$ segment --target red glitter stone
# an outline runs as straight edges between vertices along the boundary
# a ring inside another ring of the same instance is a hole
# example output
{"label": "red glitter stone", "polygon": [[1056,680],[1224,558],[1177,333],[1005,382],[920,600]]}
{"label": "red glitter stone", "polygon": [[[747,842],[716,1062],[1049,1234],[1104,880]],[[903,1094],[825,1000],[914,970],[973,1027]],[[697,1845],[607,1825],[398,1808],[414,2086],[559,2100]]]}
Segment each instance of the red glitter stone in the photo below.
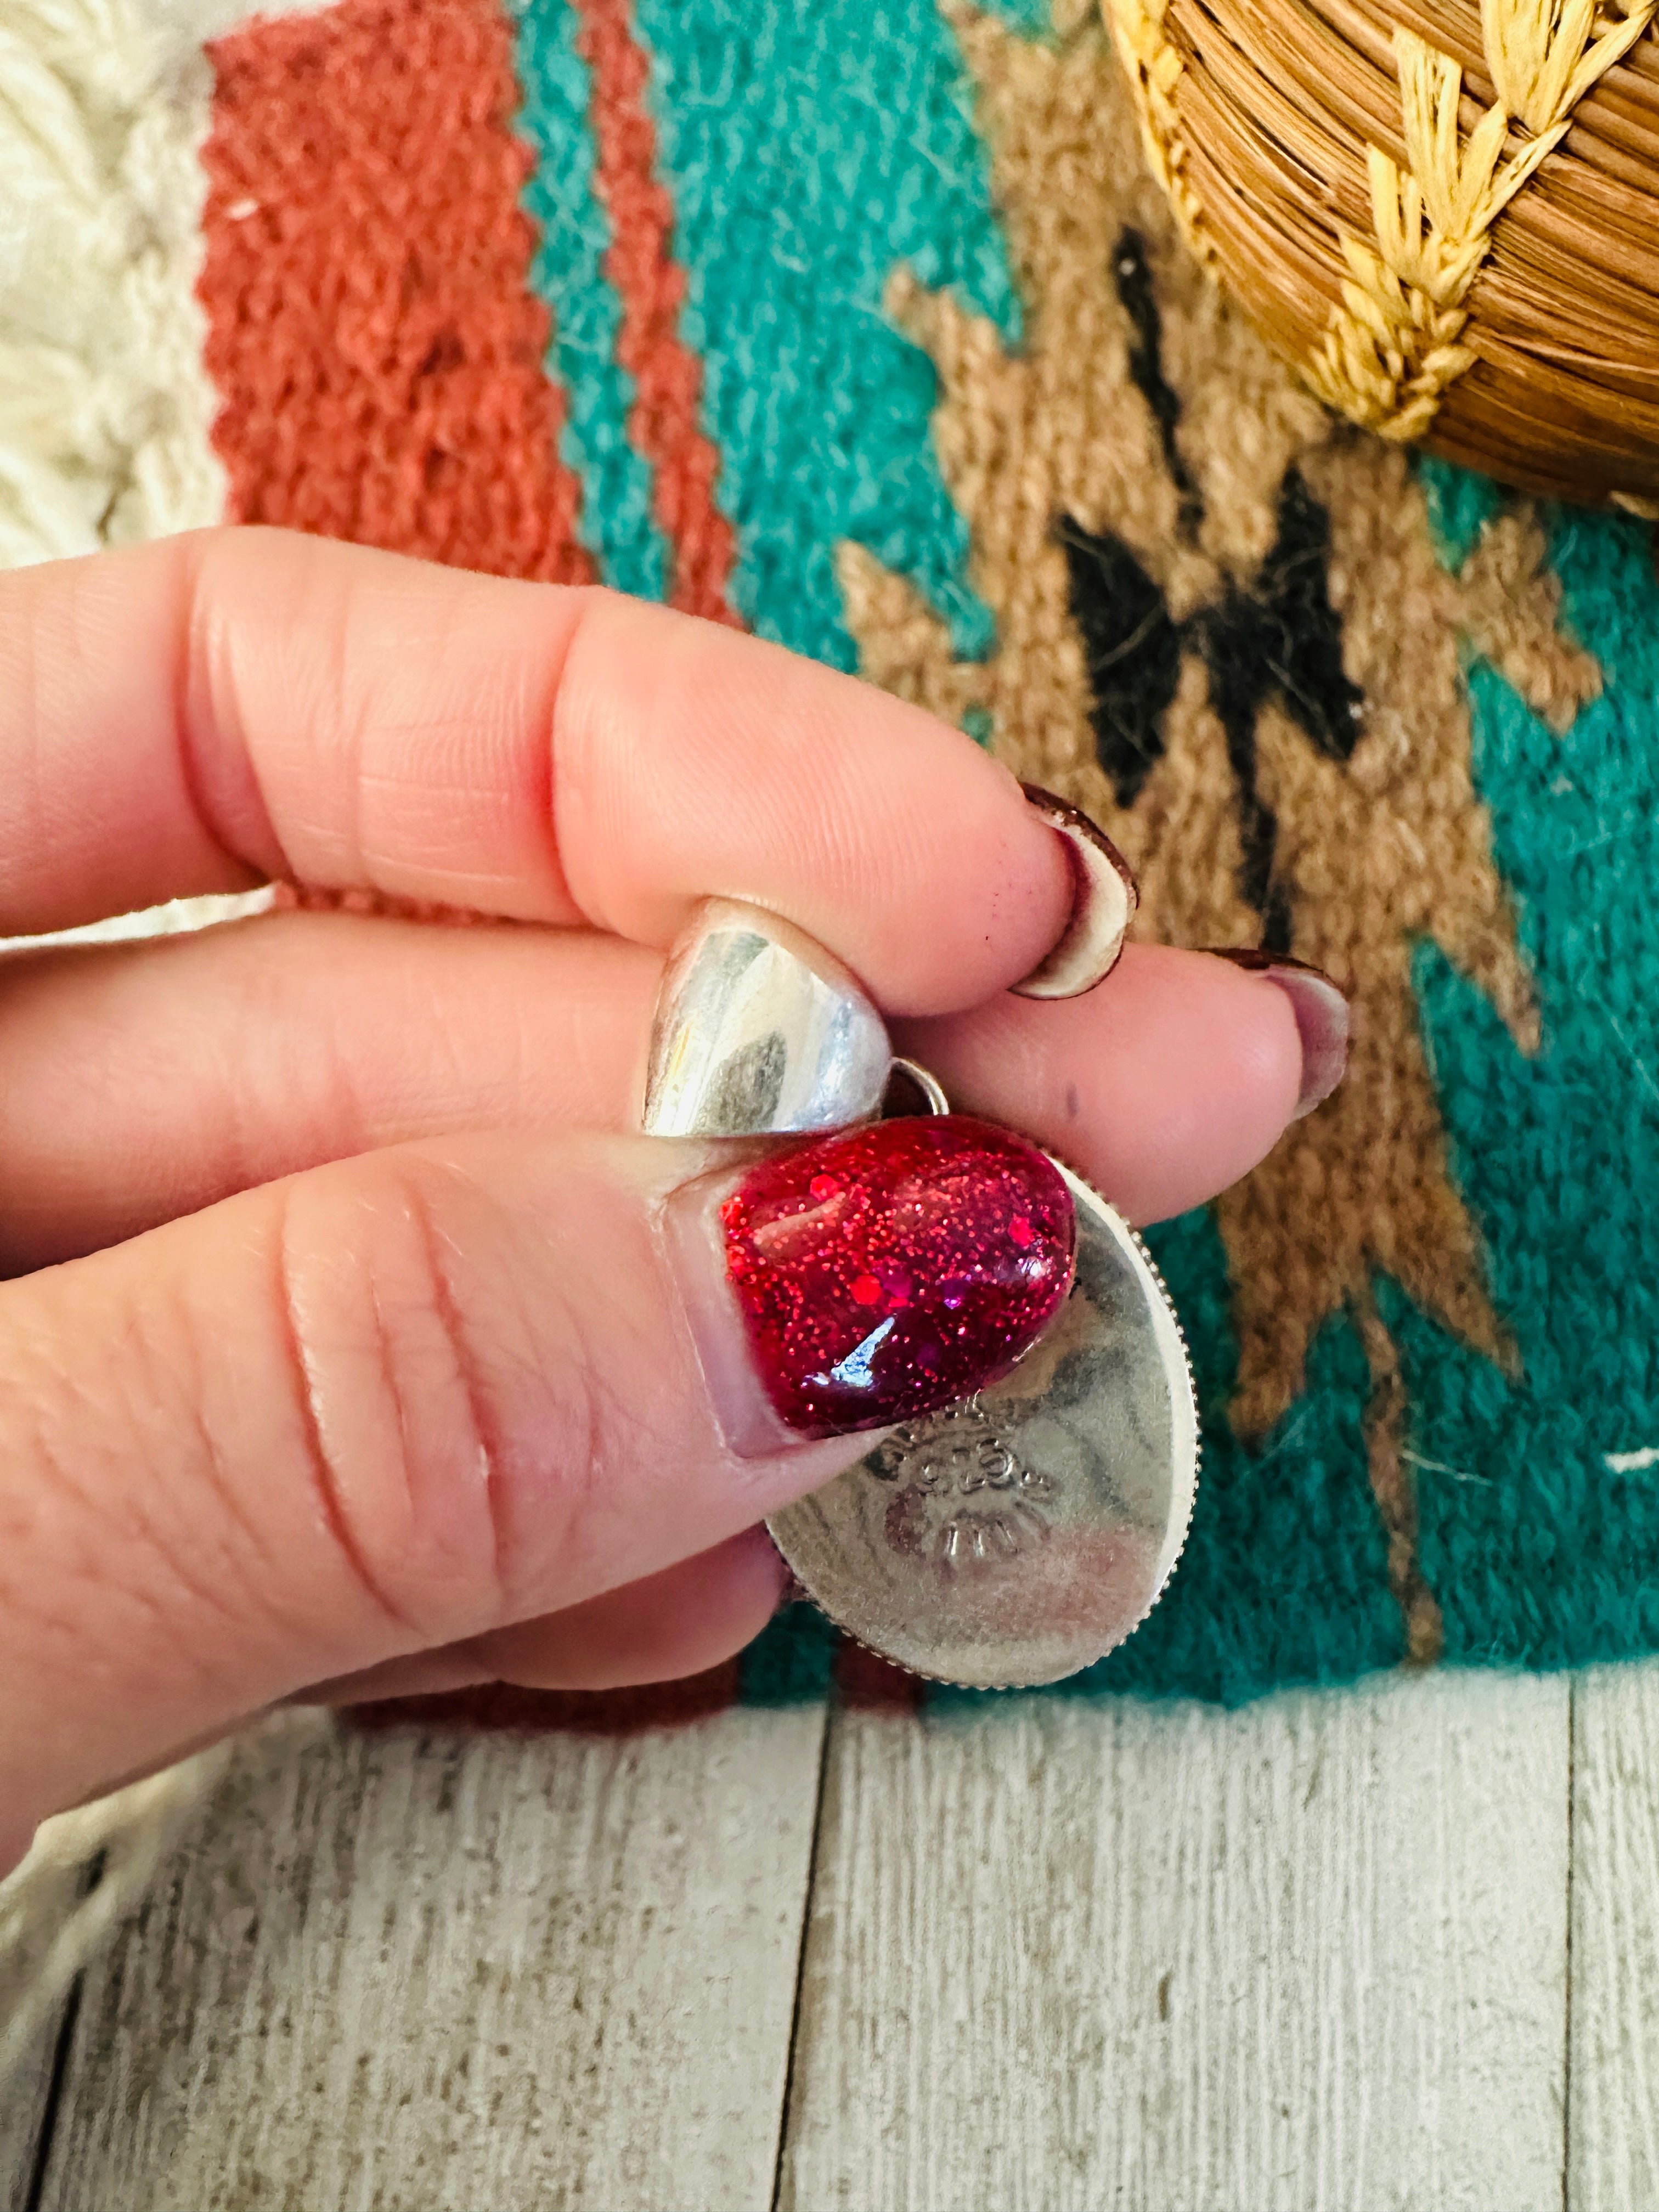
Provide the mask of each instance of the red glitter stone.
{"label": "red glitter stone", "polygon": [[753,1170],[721,1207],[729,1276],[742,1309],[761,1381],[784,1422],[805,1436],[842,1433],[919,1417],[1004,1377],[1036,1340],[1069,1291],[1074,1266],[1075,1212],[1066,1183],[1048,1158],[1012,1132],[963,1115],[908,1117],[859,1127],[772,1157]]}

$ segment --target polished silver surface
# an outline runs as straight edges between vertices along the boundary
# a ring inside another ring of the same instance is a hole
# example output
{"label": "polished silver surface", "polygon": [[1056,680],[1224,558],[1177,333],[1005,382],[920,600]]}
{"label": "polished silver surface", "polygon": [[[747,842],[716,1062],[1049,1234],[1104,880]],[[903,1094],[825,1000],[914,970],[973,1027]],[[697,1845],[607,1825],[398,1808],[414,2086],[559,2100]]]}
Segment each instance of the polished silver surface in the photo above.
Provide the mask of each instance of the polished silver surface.
{"label": "polished silver surface", "polygon": [[1055,1322],[1009,1380],[956,1407],[895,1431],[830,1486],[777,1513],[767,1525],[789,1567],[820,1608],[863,1644],[916,1673],[975,1687],[1030,1686],[1057,1680],[1099,1659],[1137,1627],[1160,1595],[1185,1539],[1196,1484],[1200,1430],[1183,1335],[1159,1276],[1134,1232],[1089,1186],[1061,1167],[1079,1210],[1077,1282]]}
{"label": "polished silver surface", "polygon": [[774,915],[738,901],[704,901],[672,952],[660,989],[650,1048],[641,1127],[649,1134],[733,1136],[834,1128],[871,1117],[879,1110],[891,1065],[890,1045],[880,1015],[850,971],[799,930]]}

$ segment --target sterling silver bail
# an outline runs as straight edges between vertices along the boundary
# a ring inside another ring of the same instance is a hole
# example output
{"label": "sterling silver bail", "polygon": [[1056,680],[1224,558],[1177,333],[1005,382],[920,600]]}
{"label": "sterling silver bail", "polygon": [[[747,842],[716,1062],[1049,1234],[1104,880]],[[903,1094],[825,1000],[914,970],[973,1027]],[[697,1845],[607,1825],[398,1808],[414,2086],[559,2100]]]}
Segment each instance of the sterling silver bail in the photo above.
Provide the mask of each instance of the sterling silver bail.
{"label": "sterling silver bail", "polygon": [[881,1016],[855,977],[834,956],[782,918],[742,902],[719,898],[703,901],[672,951],[658,997],[640,1123],[645,1134],[735,1137],[833,1129],[878,1114],[894,1064],[891,1046]]}

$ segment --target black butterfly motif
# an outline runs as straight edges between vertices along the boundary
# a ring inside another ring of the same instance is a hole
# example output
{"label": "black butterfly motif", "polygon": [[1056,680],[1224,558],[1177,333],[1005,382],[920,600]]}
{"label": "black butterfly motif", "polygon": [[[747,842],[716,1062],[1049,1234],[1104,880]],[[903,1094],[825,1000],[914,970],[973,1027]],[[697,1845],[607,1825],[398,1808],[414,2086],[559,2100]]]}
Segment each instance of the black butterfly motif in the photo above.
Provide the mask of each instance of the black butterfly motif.
{"label": "black butterfly motif", "polygon": [[[1235,586],[1178,624],[1169,613],[1161,591],[1126,544],[1109,532],[1091,532],[1067,516],[1057,526],[1069,569],[1070,607],[1084,644],[1092,691],[1092,720],[1097,754],[1121,806],[1132,806],[1164,749],[1163,723],[1187,652],[1201,655],[1238,790],[1242,895],[1262,918],[1262,942],[1268,950],[1289,951],[1291,915],[1273,869],[1278,823],[1257,788],[1255,727],[1261,708],[1277,696],[1325,756],[1346,763],[1364,729],[1363,696],[1342,668],[1340,622],[1328,598],[1329,514],[1293,467],[1280,487],[1275,541],[1249,588]],[[1171,477],[1181,495],[1181,527],[1190,535],[1203,519],[1201,496],[1176,441],[1181,402],[1163,374],[1157,304],[1142,240],[1126,230],[1114,256],[1118,291],[1132,325],[1130,367],[1158,423]]]}

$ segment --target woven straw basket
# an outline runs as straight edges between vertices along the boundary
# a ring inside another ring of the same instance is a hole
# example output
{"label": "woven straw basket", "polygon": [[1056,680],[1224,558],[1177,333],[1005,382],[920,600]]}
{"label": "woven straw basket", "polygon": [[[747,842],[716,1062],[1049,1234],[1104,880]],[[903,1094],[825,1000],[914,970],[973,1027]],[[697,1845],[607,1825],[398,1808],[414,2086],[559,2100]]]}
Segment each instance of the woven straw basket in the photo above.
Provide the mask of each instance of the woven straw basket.
{"label": "woven straw basket", "polygon": [[1528,489],[1659,518],[1659,43],[1655,0],[1106,0],[1139,104],[1148,152],[1192,246],[1234,292],[1268,339],[1328,403],[1386,438],[1416,442]]}

